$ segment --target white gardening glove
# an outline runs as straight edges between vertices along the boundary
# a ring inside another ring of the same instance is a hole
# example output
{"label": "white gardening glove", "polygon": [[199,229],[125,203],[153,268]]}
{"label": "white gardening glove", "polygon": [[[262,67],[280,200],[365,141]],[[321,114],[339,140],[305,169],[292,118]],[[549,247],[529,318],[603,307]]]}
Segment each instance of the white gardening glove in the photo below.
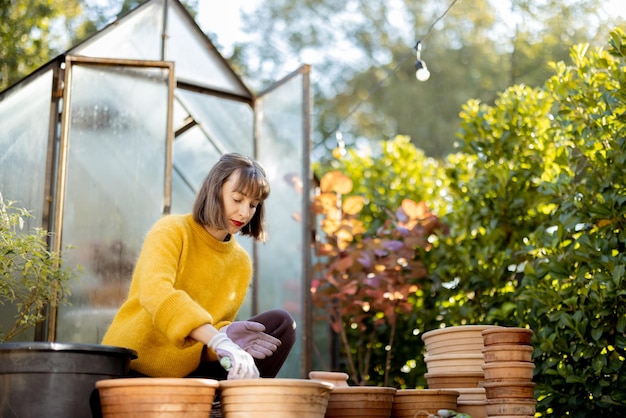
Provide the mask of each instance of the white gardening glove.
{"label": "white gardening glove", "polygon": [[265,333],[266,328],[263,324],[252,321],[237,321],[221,329],[220,332],[225,332],[228,337],[245,351],[257,359],[263,359],[272,355],[281,343],[279,339]]}
{"label": "white gardening glove", "polygon": [[246,379],[259,378],[260,374],[255,364],[252,356],[237,345],[233,341],[229,339],[225,333],[217,333],[206,346],[214,350],[220,360],[220,364],[228,371],[228,375],[227,379]]}

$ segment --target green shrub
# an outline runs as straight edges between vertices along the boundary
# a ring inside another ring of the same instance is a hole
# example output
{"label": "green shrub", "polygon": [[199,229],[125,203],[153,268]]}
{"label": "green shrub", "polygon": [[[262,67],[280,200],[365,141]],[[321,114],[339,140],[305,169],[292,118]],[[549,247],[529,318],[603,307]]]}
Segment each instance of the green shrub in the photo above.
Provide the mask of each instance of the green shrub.
{"label": "green shrub", "polygon": [[515,86],[502,93],[492,107],[471,100],[462,111],[461,151],[467,155],[447,170],[454,207],[441,220],[450,227],[450,235],[441,240],[431,254],[433,270],[449,286],[437,296],[445,324],[482,323],[531,327],[534,331],[534,351],[537,410],[542,416],[614,416],[626,406],[625,328],[626,322],[625,256],[626,244],[626,172],[623,168],[626,161],[626,84],[624,32],[614,30],[610,50],[588,51],[584,44],[571,49],[573,65],[554,64],[555,74],[541,90]]}
{"label": "green shrub", "polygon": [[[429,275],[420,279],[425,292],[410,299],[413,309],[396,329],[392,358],[398,359],[389,381],[396,387],[410,387],[423,381],[414,374],[424,371],[421,341],[415,341],[415,329],[424,332],[442,325],[489,324],[530,327],[535,333],[533,337],[537,407],[538,416],[607,417],[620,416],[626,407],[626,116],[626,36],[621,29],[613,30],[608,50],[589,51],[585,45],[572,47],[572,65],[553,63],[554,74],[541,89],[515,85],[500,94],[492,106],[472,100],[463,107],[458,152],[441,164],[418,157],[422,154],[397,140],[384,146],[380,159],[350,154],[334,166],[350,177],[365,200],[362,221],[368,237],[376,238],[376,225],[382,225],[403,198],[427,202],[448,232],[427,236],[432,248],[414,252]],[[381,384],[381,376],[370,372],[368,383]],[[345,334],[353,344],[363,335],[357,332]],[[365,240],[346,241],[346,248]],[[399,167],[409,175],[399,176]],[[384,342],[387,334],[376,335]]]}

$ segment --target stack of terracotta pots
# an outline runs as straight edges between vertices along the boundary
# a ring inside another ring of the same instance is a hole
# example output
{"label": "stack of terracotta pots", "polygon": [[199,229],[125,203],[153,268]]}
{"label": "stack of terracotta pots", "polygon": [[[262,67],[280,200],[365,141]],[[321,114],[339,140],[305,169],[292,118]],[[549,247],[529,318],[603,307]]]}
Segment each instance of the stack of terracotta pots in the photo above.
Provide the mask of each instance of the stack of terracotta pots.
{"label": "stack of terracotta pots", "polygon": [[483,348],[485,380],[483,384],[486,391],[486,411],[488,417],[506,417],[513,416],[521,418],[525,417],[530,418],[534,416],[536,408],[536,401],[534,395],[534,384],[532,380],[535,365],[532,361],[532,351],[531,338],[533,334],[532,330],[524,328],[506,327],[498,327],[483,330],[484,350]]}
{"label": "stack of terracotta pots", "polygon": [[474,418],[486,418],[486,393],[483,383],[485,377],[483,367],[484,361],[483,352],[484,344],[482,331],[496,327],[489,325],[465,325],[442,328],[426,332],[422,336],[427,352],[425,358],[428,371],[425,376],[429,389],[449,389],[459,392],[456,411],[467,414]]}

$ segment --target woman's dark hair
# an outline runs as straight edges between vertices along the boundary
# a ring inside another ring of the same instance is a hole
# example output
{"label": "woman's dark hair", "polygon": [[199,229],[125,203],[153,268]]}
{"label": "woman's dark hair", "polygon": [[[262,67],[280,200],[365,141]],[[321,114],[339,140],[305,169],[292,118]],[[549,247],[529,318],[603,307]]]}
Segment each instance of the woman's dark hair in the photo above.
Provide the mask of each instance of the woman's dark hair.
{"label": "woman's dark hair", "polygon": [[254,215],[248,224],[241,229],[240,234],[250,236],[259,241],[265,241],[266,237],[264,226],[264,202],[270,194],[270,187],[264,170],[257,162],[250,158],[237,153],[230,153],[222,156],[209,172],[196,196],[192,211],[193,219],[201,224],[226,230],[228,229],[227,221],[224,211],[222,191],[223,185],[233,173],[238,172],[238,180],[234,190],[250,198],[259,202]]}

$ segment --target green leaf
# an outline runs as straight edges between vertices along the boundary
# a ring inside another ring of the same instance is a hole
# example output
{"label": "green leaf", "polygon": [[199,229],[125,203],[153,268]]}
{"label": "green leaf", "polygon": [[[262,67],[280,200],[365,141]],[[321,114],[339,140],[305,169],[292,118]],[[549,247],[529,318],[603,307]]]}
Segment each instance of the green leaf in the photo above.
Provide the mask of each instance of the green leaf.
{"label": "green leaf", "polygon": [[594,341],[598,342],[602,336],[604,331],[602,328],[595,328],[591,330],[591,335]]}

